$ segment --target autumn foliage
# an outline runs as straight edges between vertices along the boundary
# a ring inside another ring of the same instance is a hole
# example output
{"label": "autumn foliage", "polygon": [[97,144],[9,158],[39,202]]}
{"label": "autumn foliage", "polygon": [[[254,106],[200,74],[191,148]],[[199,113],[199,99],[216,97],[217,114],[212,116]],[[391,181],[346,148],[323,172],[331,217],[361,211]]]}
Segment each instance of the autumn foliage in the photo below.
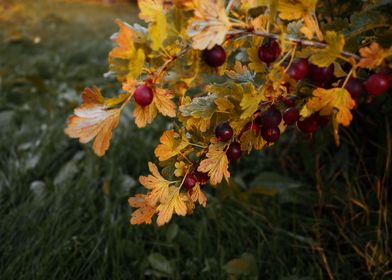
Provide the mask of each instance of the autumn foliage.
{"label": "autumn foliage", "polygon": [[130,25],[117,19],[119,30],[112,38],[115,46],[109,54],[110,75],[114,75],[122,86],[122,92],[115,98],[104,98],[98,88],[88,88],[82,93],[83,102],[69,119],[65,133],[85,144],[93,139],[93,150],[99,156],[103,156],[109,147],[113,129],[118,126],[121,114],[126,106],[133,106],[134,123],[140,128],[145,127],[154,121],[158,114],[171,118],[172,128],[164,131],[154,152],[162,171],[153,163],[148,163],[151,174],[138,179],[148,192],[129,198],[129,204],[136,209],[132,214],[131,224],[151,223],[156,214],[156,224],[161,225],[169,222],[174,214],[182,216],[191,214],[196,204],[206,206],[207,198],[203,190],[209,184],[214,186],[230,179],[230,162],[255,150],[260,150],[275,143],[290,125],[296,125],[299,131],[311,135],[319,126],[329,124],[337,145],[339,145],[339,126],[349,126],[353,118],[353,111],[360,102],[371,102],[373,98],[386,93],[389,87],[388,60],[392,54],[392,47],[384,46],[374,37],[364,43],[350,40],[348,52],[345,47],[350,37],[331,28],[326,29],[319,23],[327,18],[317,13],[322,4],[315,0],[226,1],[220,0],[186,0],[182,1],[140,0],[138,4],[140,9],[139,17],[147,24]]}

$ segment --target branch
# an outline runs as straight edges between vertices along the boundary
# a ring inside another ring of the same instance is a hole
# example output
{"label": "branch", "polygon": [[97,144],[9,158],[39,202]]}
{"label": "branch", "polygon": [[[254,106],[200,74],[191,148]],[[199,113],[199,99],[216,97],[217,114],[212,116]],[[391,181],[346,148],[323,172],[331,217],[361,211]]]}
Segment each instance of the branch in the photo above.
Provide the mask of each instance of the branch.
{"label": "branch", "polygon": [[[267,37],[275,39],[279,39],[280,35],[278,34],[268,32],[264,31],[241,30],[240,30],[236,30],[232,32],[229,32],[230,35],[235,35],[233,36],[244,34],[246,34],[254,36],[258,36]],[[285,38],[289,41],[294,42],[300,45],[307,46],[309,46],[317,48],[326,48],[328,44],[316,41],[306,40],[291,36],[286,36]],[[342,51],[341,54],[346,57],[351,57],[355,59],[356,60],[360,60],[360,56],[357,55],[353,53],[346,51]]]}

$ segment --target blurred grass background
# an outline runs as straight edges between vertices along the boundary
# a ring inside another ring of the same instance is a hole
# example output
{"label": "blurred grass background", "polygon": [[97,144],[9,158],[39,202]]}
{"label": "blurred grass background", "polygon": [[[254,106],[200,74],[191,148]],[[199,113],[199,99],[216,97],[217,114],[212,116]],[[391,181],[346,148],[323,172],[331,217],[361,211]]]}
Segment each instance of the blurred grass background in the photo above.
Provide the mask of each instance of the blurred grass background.
{"label": "blurred grass background", "polygon": [[73,1],[15,1],[0,0],[0,279],[153,279],[165,278],[182,279],[392,279],[390,186],[392,138],[391,133],[391,94],[384,95],[371,104],[358,107],[353,126],[342,131],[342,146],[336,149],[328,128],[320,129],[311,143],[294,130],[285,134],[276,146],[243,158],[232,166],[233,181],[231,185],[209,190],[207,209],[197,209],[194,215],[184,218],[175,217],[168,226],[130,226],[129,221],[130,210],[126,198],[140,190],[137,177],[147,173],[147,162],[153,160],[153,150],[165,125],[163,119],[144,129],[136,129],[130,114],[124,114],[120,126],[115,132],[110,151],[104,158],[97,158],[88,146],[69,139],[63,133],[67,117],[80,102],[80,94],[85,86],[98,85],[106,94],[120,89],[115,81],[102,78],[107,69],[107,54],[111,47],[110,35],[116,31],[115,17],[134,23],[137,19],[137,7],[123,0],[111,5]]}

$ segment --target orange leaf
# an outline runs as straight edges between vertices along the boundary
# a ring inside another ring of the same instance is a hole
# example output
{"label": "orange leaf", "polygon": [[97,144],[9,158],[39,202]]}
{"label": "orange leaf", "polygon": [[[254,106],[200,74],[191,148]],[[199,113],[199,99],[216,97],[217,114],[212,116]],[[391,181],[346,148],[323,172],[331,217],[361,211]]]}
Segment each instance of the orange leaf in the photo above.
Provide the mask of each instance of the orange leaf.
{"label": "orange leaf", "polygon": [[195,19],[192,24],[188,30],[188,35],[193,39],[192,46],[193,48],[202,50],[208,48],[206,49],[210,49],[217,45],[221,45],[224,41],[225,37],[227,33],[231,28],[231,24],[226,14],[223,0],[195,0],[196,7],[195,12]]}
{"label": "orange leaf", "polygon": [[166,200],[158,206],[158,214],[157,223],[159,226],[163,225],[171,220],[173,213],[176,213],[177,215],[184,216],[187,214],[187,207],[186,202],[188,199],[186,195],[182,193],[180,193],[180,189],[176,187],[170,186],[169,193]]}
{"label": "orange leaf", "polygon": [[[107,101],[102,96],[98,88],[94,87],[92,90],[88,88],[83,92],[82,96],[84,103],[79,107],[74,110],[74,115],[68,118],[68,123],[65,132],[70,138],[79,138],[80,143],[86,143],[95,138],[93,145],[94,152],[99,156],[103,156],[109,147],[112,136],[112,130],[118,126],[121,109],[113,109],[105,103]],[[122,96],[117,102],[114,98],[110,102],[111,104],[115,105],[125,100]]]}
{"label": "orange leaf", "polygon": [[163,133],[163,134],[160,139],[161,144],[158,145],[155,150],[155,154],[159,159],[160,161],[164,161],[178,154],[188,145],[188,141],[186,139],[184,134],[180,135],[179,133],[174,132],[174,130],[168,130]]}
{"label": "orange leaf", "polygon": [[217,143],[213,143],[209,145],[209,149],[207,154],[207,158],[201,161],[197,171],[204,172],[208,172],[210,179],[211,185],[215,185],[221,182],[224,176],[227,182],[230,176],[228,169],[229,162],[225,150],[228,144],[219,142]]}
{"label": "orange leaf", "polygon": [[146,200],[151,206],[155,206],[159,202],[161,202],[165,200],[168,194],[171,182],[162,177],[158,170],[157,166],[149,161],[149,169],[152,175],[144,176],[140,176],[139,181],[143,186],[152,191],[147,194]]}
{"label": "orange leaf", "polygon": [[363,68],[367,68],[372,69],[380,65],[386,57],[392,55],[392,47],[387,50],[384,49],[380,47],[380,45],[376,42],[372,42],[370,46],[368,47],[364,47],[359,50],[361,57],[360,61],[357,66]]}
{"label": "orange leaf", "polygon": [[337,123],[347,126],[349,125],[352,119],[352,115],[350,111],[355,105],[355,101],[351,97],[350,93],[346,89],[342,88],[336,88],[328,89],[318,88],[313,91],[313,97],[309,99],[306,105],[310,110],[316,111],[320,111],[320,115],[331,115],[333,112],[333,110],[337,110],[336,119]]}
{"label": "orange leaf", "polygon": [[155,214],[157,207],[153,207],[148,204],[145,199],[145,195],[141,194],[137,194],[133,197],[130,197],[128,200],[129,205],[134,208],[138,208],[137,210],[133,211],[131,216],[130,223],[133,224],[143,224],[141,223],[151,224],[152,222],[152,216]]}
{"label": "orange leaf", "polygon": [[171,100],[174,96],[167,90],[159,88],[155,88],[154,100],[154,104],[155,104],[158,110],[162,115],[170,117],[175,117],[176,115],[176,107],[175,103]]}
{"label": "orange leaf", "polygon": [[150,105],[142,107],[142,106],[136,104],[133,113],[134,118],[135,116],[135,120],[136,126],[140,128],[144,127],[148,124],[152,123],[152,122],[155,118],[157,114],[157,110],[155,105],[156,104],[152,103]]}
{"label": "orange leaf", "polygon": [[198,201],[200,205],[201,205],[206,208],[207,198],[203,192],[202,191],[199,183],[197,183],[192,189],[191,199],[195,202]]}
{"label": "orange leaf", "polygon": [[109,57],[111,57],[123,59],[128,59],[132,58],[135,52],[135,49],[133,41],[133,31],[131,27],[126,23],[120,20],[116,20],[116,22],[120,29],[118,33],[116,35],[115,39],[114,39],[118,46],[119,47],[113,48],[109,54]]}

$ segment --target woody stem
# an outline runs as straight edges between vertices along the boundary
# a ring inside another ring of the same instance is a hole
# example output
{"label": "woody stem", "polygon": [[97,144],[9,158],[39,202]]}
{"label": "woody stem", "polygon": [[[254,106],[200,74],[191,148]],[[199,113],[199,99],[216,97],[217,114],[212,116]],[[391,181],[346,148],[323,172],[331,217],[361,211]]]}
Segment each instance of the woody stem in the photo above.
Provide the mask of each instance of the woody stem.
{"label": "woody stem", "polygon": [[[233,36],[248,34],[246,35],[254,36],[258,36],[267,37],[275,39],[279,39],[280,35],[278,34],[268,32],[264,31],[246,30],[232,30],[234,31],[228,33],[231,35],[235,35]],[[286,36],[285,39],[291,42],[294,42],[300,45],[305,46],[309,46],[317,48],[326,48],[327,44],[325,43],[316,41],[306,40],[291,36]],[[353,53],[346,51],[342,51],[341,54],[346,57],[351,57],[355,59],[356,60],[360,60],[359,56]]]}

